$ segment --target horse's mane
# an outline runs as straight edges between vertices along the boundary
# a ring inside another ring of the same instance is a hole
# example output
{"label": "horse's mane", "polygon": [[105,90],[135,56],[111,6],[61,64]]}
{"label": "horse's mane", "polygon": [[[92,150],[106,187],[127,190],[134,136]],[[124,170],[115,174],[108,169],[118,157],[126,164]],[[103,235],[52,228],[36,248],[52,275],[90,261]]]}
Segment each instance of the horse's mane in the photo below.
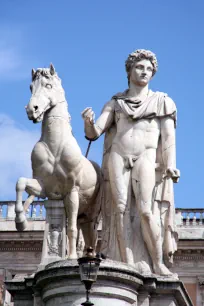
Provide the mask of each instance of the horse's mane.
{"label": "horse's mane", "polygon": [[43,76],[49,79],[53,78],[53,77],[58,79],[59,81],[61,80],[58,76],[56,72],[55,71],[54,75],[50,73],[50,68],[38,68],[35,72],[32,77],[32,81],[34,81],[39,78],[41,77],[39,76]]}

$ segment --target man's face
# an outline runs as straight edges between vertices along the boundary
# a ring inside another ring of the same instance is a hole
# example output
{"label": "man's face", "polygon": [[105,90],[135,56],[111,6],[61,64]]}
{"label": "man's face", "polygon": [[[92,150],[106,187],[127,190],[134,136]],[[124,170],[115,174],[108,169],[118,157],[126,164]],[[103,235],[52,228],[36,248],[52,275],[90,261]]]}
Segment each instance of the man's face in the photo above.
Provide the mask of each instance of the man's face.
{"label": "man's face", "polygon": [[132,68],[130,75],[130,81],[134,84],[138,86],[143,86],[147,85],[152,77],[153,70],[153,66],[151,62],[150,61],[146,59],[139,60],[141,61],[136,62]]}

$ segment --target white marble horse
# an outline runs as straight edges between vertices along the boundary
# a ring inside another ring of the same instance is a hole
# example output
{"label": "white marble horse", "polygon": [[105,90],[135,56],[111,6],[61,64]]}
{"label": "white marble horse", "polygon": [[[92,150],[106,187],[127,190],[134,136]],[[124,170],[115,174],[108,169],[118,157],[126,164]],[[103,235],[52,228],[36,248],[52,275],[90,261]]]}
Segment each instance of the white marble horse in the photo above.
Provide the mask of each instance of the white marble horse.
{"label": "white marble horse", "polygon": [[[82,155],[79,145],[73,135],[64,91],[58,76],[52,63],[49,68],[45,68],[32,70],[32,82],[30,87],[32,95],[29,103],[26,107],[28,118],[35,123],[42,122],[42,129],[41,138],[34,147],[31,157],[32,162],[33,178],[20,178],[17,183],[16,188],[16,205],[15,209],[16,215],[16,226],[17,230],[24,230],[27,224],[25,212],[35,197],[46,198],[53,200],[63,200],[68,221],[67,233],[69,242],[68,248],[69,252],[68,256],[70,259],[77,258],[76,248],[77,232],[77,220],[84,219],[81,223],[81,228],[84,235],[85,245],[94,247],[96,242],[96,220],[100,209],[96,200],[100,184],[100,169],[98,165],[90,161]],[[22,199],[22,195],[25,190],[29,196],[23,206]]]}

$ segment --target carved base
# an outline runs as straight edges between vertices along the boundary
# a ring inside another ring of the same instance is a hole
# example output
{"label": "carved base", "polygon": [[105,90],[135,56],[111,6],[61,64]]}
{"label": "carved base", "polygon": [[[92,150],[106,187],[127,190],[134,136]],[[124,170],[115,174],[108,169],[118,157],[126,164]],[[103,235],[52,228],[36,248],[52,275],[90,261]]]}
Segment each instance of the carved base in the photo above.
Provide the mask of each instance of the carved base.
{"label": "carved base", "polygon": [[[126,306],[130,305],[135,306],[193,306],[191,301],[181,281],[176,281],[170,278],[145,277],[139,274],[134,268],[122,263],[114,261],[107,260],[101,263],[97,281],[93,286],[91,291],[90,300],[96,306]],[[33,278],[28,278],[22,283],[11,281],[6,283],[7,290],[13,295],[14,301],[14,306],[19,305],[48,306],[63,306],[67,305],[72,306],[80,306],[86,299],[85,287],[80,281],[79,272],[79,268],[76,260],[64,260],[47,265],[44,270],[37,272]],[[19,301],[23,301],[23,297],[27,299],[27,304],[20,304]],[[31,293],[33,290],[33,296]]]}
{"label": "carved base", "polygon": [[46,221],[44,234],[42,254],[41,261],[40,265],[38,269],[39,270],[43,269],[47,264],[60,260],[65,259],[66,251],[66,221],[64,205],[62,201],[48,200],[43,202],[46,209]]}

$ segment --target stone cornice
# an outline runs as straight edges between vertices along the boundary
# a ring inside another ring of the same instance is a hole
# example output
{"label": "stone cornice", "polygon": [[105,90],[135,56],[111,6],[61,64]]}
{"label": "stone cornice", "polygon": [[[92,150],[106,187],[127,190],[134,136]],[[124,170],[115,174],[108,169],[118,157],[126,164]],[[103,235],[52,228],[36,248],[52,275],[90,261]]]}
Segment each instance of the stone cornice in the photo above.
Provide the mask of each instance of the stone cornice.
{"label": "stone cornice", "polygon": [[200,261],[204,262],[204,250],[202,249],[194,250],[196,249],[187,249],[189,250],[184,249],[180,249],[175,253],[174,257],[174,261],[176,262],[187,261]]}
{"label": "stone cornice", "polygon": [[4,242],[11,241],[43,241],[44,231],[26,231],[22,232],[12,231],[6,231],[4,232],[0,231],[0,241],[6,241]]}
{"label": "stone cornice", "polygon": [[38,241],[17,241],[11,240],[13,241],[0,241],[0,252],[41,252],[42,250],[42,240]]}

